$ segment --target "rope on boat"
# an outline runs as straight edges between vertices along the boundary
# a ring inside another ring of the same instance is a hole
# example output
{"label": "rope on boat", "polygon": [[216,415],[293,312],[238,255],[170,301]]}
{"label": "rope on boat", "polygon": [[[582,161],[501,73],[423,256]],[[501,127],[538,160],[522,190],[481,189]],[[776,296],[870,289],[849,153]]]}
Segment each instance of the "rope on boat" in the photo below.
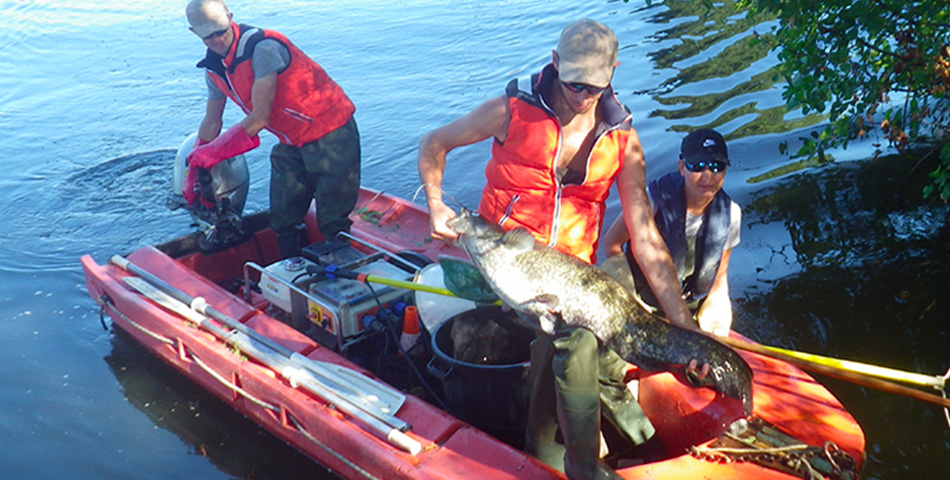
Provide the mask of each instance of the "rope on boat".
{"label": "rope on boat", "polygon": [[[280,412],[280,407],[268,403],[258,398],[222,376],[199,358],[195,354],[184,349],[185,355],[213,378],[257,405],[275,412]],[[111,299],[106,295],[102,295],[96,300],[100,307],[100,319],[105,328],[105,322],[102,313],[107,309],[115,316],[149,336],[168,345],[177,345],[174,340],[154,332],[134,321],[116,308]],[[376,480],[381,480],[368,472],[313,436],[295,417],[288,412],[287,417],[304,437],[315,444],[365,478]]]}
{"label": "rope on boat", "polygon": [[150,330],[134,321],[116,308],[112,300],[107,295],[102,295],[96,300],[101,306],[102,310],[108,308],[113,316],[120,318],[127,323],[144,333],[157,340],[170,345],[175,345],[174,341]]}
{"label": "rope on boat", "polygon": [[[279,413],[281,409],[280,407],[270,404],[256,397],[232,382],[229,381],[206,364],[193,354],[189,352],[190,358],[194,360],[196,364],[214,378],[220,382],[252,402],[262,407]],[[363,476],[370,479],[379,480],[379,479],[363,469],[324,443],[320,441],[304,428],[293,415],[287,412],[287,417],[294,425],[303,436],[332,455],[332,456]]]}
{"label": "rope on boat", "polygon": [[279,412],[279,407],[268,403],[256,397],[232,382],[228,380],[215,371],[196,356],[195,354],[186,351],[191,360],[203,370],[215,379],[226,386],[257,405],[275,412]]}
{"label": "rope on boat", "polygon": [[287,417],[298,429],[301,433],[306,438],[329,453],[352,469],[366,478],[377,480],[380,478],[373,475],[347,459],[324,443],[320,441],[311,434],[300,424],[296,418],[288,413]]}
{"label": "rope on boat", "polygon": [[[187,352],[189,357],[203,370],[221,383],[233,390],[252,402],[266,409],[279,413],[281,408],[258,398],[225,378],[202,361],[193,353]],[[364,477],[379,480],[379,479],[363,469],[324,443],[320,441],[304,428],[293,415],[287,412],[287,417],[294,425],[303,436],[332,455],[332,456],[360,474]]]}
{"label": "rope on boat", "polygon": [[96,300],[96,304],[100,305],[99,316],[100,323],[104,330],[109,330],[105,320],[105,311],[106,307],[105,302],[112,302],[106,294],[102,294]]}
{"label": "rope on boat", "polygon": [[[236,320],[212,308],[202,299],[193,298],[124,258],[117,255],[112,257],[111,263],[133,274],[122,279],[131,287],[165,309],[175,313],[188,322],[195,323],[194,327],[206,329],[217,338],[247,354],[278,373],[287,365],[283,362],[294,360],[296,354],[269,338],[255,332]],[[324,399],[333,407],[349,415],[364,425],[370,432],[413,455],[422,452],[421,443],[405,434],[403,429],[396,425],[402,425],[408,430],[408,424],[392,415],[381,412],[366,410],[358,403],[362,398],[351,399],[334,390],[333,385],[325,385],[318,378],[306,379],[306,390]],[[234,330],[228,332],[210,322],[212,317]],[[184,345],[179,343],[179,355],[185,356]],[[320,371],[307,367],[318,376]],[[204,311],[197,311],[189,305]]]}
{"label": "rope on boat", "polygon": [[[193,353],[188,351],[185,347],[184,352],[188,358],[195,362],[199,367],[215,379],[254,403],[264,408],[274,411],[279,411],[278,407],[259,399],[237,385],[222,376],[205,363]],[[170,345],[176,345],[175,341],[160,334],[154,332],[134,321],[116,308],[111,300],[107,296],[103,295],[98,301],[103,309],[108,308],[115,315],[127,323],[144,333],[157,340]]]}

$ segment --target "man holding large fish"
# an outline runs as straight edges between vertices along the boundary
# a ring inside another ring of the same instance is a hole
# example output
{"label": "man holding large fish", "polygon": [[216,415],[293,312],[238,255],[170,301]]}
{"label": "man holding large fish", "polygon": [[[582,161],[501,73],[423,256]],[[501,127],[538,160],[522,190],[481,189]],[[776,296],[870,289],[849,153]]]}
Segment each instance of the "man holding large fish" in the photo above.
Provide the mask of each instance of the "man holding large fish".
{"label": "man holding large fish", "polygon": [[[703,364],[697,378],[725,394],[745,398],[747,413],[751,408],[749,369],[734,351],[697,331],[680,293],[671,258],[656,228],[645,191],[646,175],[642,149],[628,110],[616,99],[610,84],[617,63],[617,38],[607,26],[587,18],[568,25],[562,32],[551,63],[529,79],[511,80],[503,95],[484,102],[468,114],[427,134],[420,143],[418,165],[427,198],[432,238],[461,244],[501,298],[542,333],[532,345],[526,450],[556,468],[563,468],[569,478],[617,478],[600,458],[599,413],[603,401],[606,417],[635,443],[656,446],[655,431],[622,381],[627,360],[653,370]],[[675,327],[644,313],[625,290],[593,265],[610,186],[616,181],[634,256],[666,315]],[[492,156],[486,168],[487,181],[477,216],[465,211],[458,215],[442,201],[441,185],[448,151],[493,137]],[[554,441],[560,429],[563,446]]]}

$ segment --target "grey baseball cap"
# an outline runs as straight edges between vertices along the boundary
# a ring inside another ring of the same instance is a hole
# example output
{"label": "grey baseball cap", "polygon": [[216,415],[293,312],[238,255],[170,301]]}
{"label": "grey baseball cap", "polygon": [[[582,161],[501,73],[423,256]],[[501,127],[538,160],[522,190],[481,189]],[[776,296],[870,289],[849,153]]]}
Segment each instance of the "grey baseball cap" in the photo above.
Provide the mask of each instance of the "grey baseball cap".
{"label": "grey baseball cap", "polygon": [[606,26],[601,23],[591,19],[583,19],[574,22],[565,27],[561,34],[557,48],[559,79],[564,82],[571,83],[581,83],[600,88],[608,86],[611,80],[617,57],[618,41],[613,32]]}

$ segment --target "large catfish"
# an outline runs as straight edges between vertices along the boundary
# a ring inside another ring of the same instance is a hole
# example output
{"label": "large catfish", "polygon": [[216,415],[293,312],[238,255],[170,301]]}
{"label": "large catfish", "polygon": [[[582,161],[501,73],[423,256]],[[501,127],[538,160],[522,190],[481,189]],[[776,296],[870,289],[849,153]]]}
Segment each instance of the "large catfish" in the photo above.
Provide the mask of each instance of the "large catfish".
{"label": "large catfish", "polygon": [[448,226],[460,236],[456,243],[465,250],[498,296],[520,314],[520,318],[532,328],[552,333],[559,322],[588,329],[603,343],[629,362],[649,370],[681,370],[693,359],[710,366],[710,374],[700,383],[725,395],[742,401],[746,416],[752,412],[751,380],[752,373],[748,365],[733,349],[705,334],[677,327],[645,311],[623,287],[603,271],[572,256],[537,242],[527,230],[520,228],[506,232],[475,214],[463,209],[457,217],[449,221]]}

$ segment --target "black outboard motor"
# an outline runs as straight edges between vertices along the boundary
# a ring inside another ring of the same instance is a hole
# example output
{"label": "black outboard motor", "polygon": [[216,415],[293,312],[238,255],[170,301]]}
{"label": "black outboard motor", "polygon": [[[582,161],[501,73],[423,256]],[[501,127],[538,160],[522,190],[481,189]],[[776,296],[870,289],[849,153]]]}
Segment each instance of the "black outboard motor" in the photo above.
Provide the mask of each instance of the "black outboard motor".
{"label": "black outboard motor", "polygon": [[213,205],[209,207],[196,200],[195,206],[188,206],[181,192],[187,172],[186,159],[193,148],[198,134],[193,132],[181,145],[176,154],[173,177],[172,194],[167,203],[171,210],[185,208],[191,215],[195,225],[201,233],[199,240],[200,249],[208,251],[221,248],[246,237],[241,216],[246,202],[249,185],[249,171],[243,154],[224,160],[208,170],[199,170],[198,179],[202,196],[209,200],[213,200]]}

